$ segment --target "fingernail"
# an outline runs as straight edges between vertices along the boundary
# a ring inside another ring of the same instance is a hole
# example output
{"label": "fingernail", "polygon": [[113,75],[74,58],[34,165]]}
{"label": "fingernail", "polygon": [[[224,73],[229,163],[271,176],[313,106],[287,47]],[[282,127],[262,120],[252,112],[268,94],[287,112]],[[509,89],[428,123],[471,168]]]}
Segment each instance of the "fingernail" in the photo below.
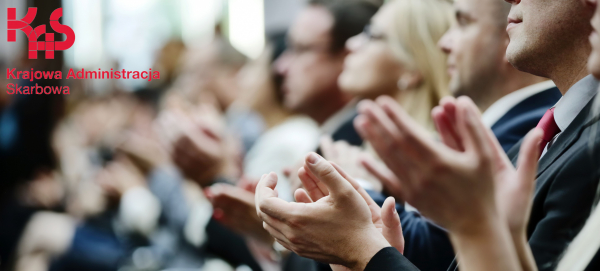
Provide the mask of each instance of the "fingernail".
{"label": "fingernail", "polygon": [[315,164],[320,160],[320,158],[317,154],[313,153],[310,153],[308,157],[307,158],[307,162],[314,165]]}

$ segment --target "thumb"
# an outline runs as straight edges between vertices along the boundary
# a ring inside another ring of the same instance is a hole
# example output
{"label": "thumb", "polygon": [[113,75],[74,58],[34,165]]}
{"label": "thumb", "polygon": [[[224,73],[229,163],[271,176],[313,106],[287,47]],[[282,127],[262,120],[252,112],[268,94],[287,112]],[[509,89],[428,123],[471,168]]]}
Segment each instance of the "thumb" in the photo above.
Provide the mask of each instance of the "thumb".
{"label": "thumb", "polygon": [[313,152],[306,156],[305,163],[307,169],[320,181],[327,187],[332,197],[335,198],[340,195],[348,195],[354,192],[355,190],[349,182],[344,178],[340,174],[334,167],[332,164],[320,156]]}
{"label": "thumb", "polygon": [[385,201],[383,205],[381,210],[381,214],[382,220],[384,225],[382,229],[382,233],[388,242],[401,253],[403,253],[404,247],[404,239],[400,219],[398,214],[395,208],[395,199],[392,197],[388,197]]}
{"label": "thumb", "polygon": [[256,205],[257,213],[260,213],[260,208],[259,203],[266,199],[271,198],[277,198],[278,196],[277,190],[275,188],[277,184],[277,175],[272,172],[271,173],[263,175],[257,185],[255,192],[255,201]]}
{"label": "thumb", "polygon": [[538,162],[540,149],[539,146],[543,136],[543,132],[541,129],[535,128],[527,134],[520,149],[519,157],[518,159],[517,176],[519,180],[519,185],[522,189],[521,191],[526,191],[531,192],[537,173]]}

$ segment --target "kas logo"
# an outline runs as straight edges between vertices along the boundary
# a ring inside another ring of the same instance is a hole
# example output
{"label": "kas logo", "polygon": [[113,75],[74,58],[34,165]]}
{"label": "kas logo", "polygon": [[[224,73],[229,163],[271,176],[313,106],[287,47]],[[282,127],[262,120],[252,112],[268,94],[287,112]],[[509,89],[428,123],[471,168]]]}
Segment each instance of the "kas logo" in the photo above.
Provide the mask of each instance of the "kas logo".
{"label": "kas logo", "polygon": [[[68,26],[60,24],[58,20],[63,14],[63,9],[59,8],[53,11],[50,17],[50,26],[55,31],[66,35],[66,41],[54,41],[54,33],[46,33],[46,25],[44,24],[37,26],[34,30],[30,25],[36,16],[37,12],[37,8],[28,8],[28,12],[22,19],[18,20],[16,18],[16,8],[8,8],[7,25],[7,42],[16,42],[16,31],[19,30],[23,31],[28,37],[28,52],[29,59],[37,59],[37,51],[45,51],[45,59],[54,59],[54,51],[68,50],[75,42],[75,32]],[[38,41],[41,35],[45,35],[45,41]]]}

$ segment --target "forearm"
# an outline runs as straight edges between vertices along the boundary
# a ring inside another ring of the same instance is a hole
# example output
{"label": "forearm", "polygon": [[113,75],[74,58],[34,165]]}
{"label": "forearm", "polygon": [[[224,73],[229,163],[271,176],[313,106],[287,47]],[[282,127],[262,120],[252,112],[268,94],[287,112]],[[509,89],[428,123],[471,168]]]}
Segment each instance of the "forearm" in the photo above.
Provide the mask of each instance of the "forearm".
{"label": "forearm", "polygon": [[457,252],[459,260],[459,266],[461,271],[496,270],[500,271],[505,270],[521,270],[521,265],[513,244],[512,238],[508,229],[499,219],[486,219],[479,225],[467,231],[455,232],[450,232],[450,238]]}
{"label": "forearm", "polygon": [[527,240],[525,233],[524,232],[519,234],[517,233],[511,233],[514,245],[523,271],[537,271],[538,269],[530,247]]}

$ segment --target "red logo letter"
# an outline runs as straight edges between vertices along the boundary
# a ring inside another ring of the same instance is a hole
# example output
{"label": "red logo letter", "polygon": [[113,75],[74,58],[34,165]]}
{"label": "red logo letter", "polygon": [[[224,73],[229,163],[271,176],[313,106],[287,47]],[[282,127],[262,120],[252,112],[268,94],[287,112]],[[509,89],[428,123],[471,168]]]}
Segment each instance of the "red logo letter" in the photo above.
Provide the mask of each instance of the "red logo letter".
{"label": "red logo letter", "polygon": [[[16,30],[21,30],[28,36],[29,59],[37,59],[37,50],[45,50],[45,59],[54,59],[54,51],[59,50],[64,50],[68,49],[74,44],[75,38],[75,32],[68,26],[60,24],[58,21],[63,14],[62,8],[55,9],[50,17],[50,26],[55,32],[66,34],[66,40],[57,42],[54,41],[54,33],[46,33],[46,25],[41,25],[33,29],[30,25],[37,13],[37,8],[29,8],[25,17],[20,20],[16,20],[16,8],[8,8],[8,23],[7,38],[8,42],[16,42]],[[45,33],[45,41],[38,41],[38,38]]]}

